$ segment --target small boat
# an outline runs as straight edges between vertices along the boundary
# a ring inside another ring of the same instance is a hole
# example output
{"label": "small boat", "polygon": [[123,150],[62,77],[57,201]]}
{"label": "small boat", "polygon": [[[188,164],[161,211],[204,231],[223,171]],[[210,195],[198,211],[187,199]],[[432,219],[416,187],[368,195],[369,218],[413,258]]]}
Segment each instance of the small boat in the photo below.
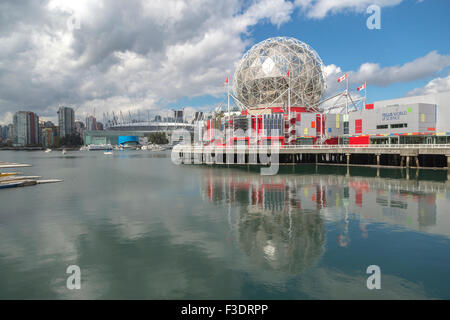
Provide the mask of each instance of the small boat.
{"label": "small boat", "polygon": [[4,177],[17,175],[20,173],[16,172],[7,172],[1,173],[0,171],[0,177]]}
{"label": "small boat", "polygon": [[45,153],[49,153],[53,151],[49,148],[48,147],[45,151]]}
{"label": "small boat", "polygon": [[24,184],[21,182],[10,182],[6,183],[0,183],[0,189],[2,189],[18,187],[22,186]]}
{"label": "small boat", "polygon": [[113,154],[112,150],[107,150],[103,152],[105,153],[103,154],[108,155],[112,155]]}
{"label": "small boat", "polygon": [[62,152],[63,156],[64,155],[67,153],[66,149],[63,149]]}

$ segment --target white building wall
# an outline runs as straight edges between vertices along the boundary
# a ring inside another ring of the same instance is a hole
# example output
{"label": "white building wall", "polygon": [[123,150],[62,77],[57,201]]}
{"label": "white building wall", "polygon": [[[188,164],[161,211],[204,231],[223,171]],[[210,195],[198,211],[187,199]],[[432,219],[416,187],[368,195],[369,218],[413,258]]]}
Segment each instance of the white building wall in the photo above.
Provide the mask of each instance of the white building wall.
{"label": "white building wall", "polygon": [[391,105],[400,105],[420,103],[435,104],[437,107],[436,116],[437,120],[436,127],[436,132],[439,133],[446,132],[450,132],[450,91],[446,91],[448,92],[443,92],[434,94],[418,96],[407,97],[395,99],[378,101],[374,102],[374,108],[380,108],[385,107]]}
{"label": "white building wall", "polygon": [[301,113],[300,119],[301,120],[296,122],[296,135],[299,137],[306,137],[317,136],[317,131],[316,126],[317,128],[316,117],[316,113]]}
{"label": "white building wall", "polygon": [[[434,134],[436,125],[436,109],[434,104],[415,103],[416,104],[388,105],[374,109],[354,111],[349,114],[349,119],[350,135],[367,134],[371,135],[382,134],[423,133]],[[362,132],[358,133],[355,130],[355,123],[358,119],[362,121]],[[406,124],[406,127],[391,127],[391,125]],[[378,127],[383,125],[387,128]]]}

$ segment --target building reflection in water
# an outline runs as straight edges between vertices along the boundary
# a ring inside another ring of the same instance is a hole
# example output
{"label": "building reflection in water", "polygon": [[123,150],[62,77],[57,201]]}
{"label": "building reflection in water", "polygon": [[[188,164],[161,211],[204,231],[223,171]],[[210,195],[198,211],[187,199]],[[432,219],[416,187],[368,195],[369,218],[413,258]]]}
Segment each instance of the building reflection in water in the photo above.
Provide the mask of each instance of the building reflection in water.
{"label": "building reflection in water", "polygon": [[303,210],[301,201],[297,195],[298,188],[296,181],[283,176],[264,177],[251,175],[228,174],[220,175],[215,172],[209,172],[204,178],[202,185],[203,194],[208,201],[222,204],[226,201],[230,206],[237,205],[236,216],[229,215],[229,225],[240,246],[252,262],[269,269],[284,273],[293,274],[300,273],[309,265],[318,259],[325,252],[326,235],[324,223],[319,211],[326,202],[324,189],[319,187],[310,192],[316,200],[317,206]]}
{"label": "building reflection in water", "polygon": [[[222,205],[226,202],[230,207],[237,207],[236,217],[229,216],[229,224],[241,247],[254,262],[272,269],[291,273],[298,273],[318,259],[324,253],[327,233],[325,223],[336,223],[339,233],[336,240],[339,246],[344,247],[351,245],[349,226],[350,221],[357,221],[361,238],[369,238],[370,223],[385,223],[422,231],[450,236],[450,219],[445,206],[447,194],[447,184],[440,182],[420,181],[371,177],[354,177],[342,175],[288,175],[264,176],[237,171],[225,171],[212,169],[205,171],[201,178],[202,194],[206,200]],[[442,205],[444,210],[438,226],[437,219],[437,198],[443,198]]]}

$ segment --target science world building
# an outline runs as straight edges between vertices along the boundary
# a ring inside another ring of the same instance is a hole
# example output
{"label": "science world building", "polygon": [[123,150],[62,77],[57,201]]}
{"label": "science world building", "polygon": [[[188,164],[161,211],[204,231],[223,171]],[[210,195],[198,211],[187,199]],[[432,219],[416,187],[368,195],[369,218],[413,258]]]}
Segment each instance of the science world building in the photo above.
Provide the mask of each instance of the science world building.
{"label": "science world building", "polygon": [[[227,110],[215,110],[208,119],[197,122],[195,130],[197,143],[208,145],[244,144],[317,145],[335,145],[340,144],[357,145],[380,144],[425,144],[448,143],[450,134],[450,92],[366,103],[361,97],[356,104],[348,88],[340,94],[347,101],[342,108],[330,108],[324,95],[326,88],[326,75],[323,63],[316,51],[306,44],[294,38],[278,37],[268,39],[253,46],[237,64],[229,97],[233,99],[236,109],[231,110],[229,104]],[[348,80],[346,74],[337,81]]]}

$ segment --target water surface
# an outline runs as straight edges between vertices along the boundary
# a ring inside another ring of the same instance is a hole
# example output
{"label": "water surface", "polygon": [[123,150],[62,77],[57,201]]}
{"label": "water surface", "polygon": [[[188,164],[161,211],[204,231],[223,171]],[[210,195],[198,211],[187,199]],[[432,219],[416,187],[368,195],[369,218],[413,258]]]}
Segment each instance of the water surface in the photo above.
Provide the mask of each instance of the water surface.
{"label": "water surface", "polygon": [[[65,156],[59,153],[0,151],[0,161],[28,163],[34,167],[17,169],[25,174],[65,180],[61,183],[14,189],[0,190],[0,299],[96,299],[100,298],[147,299],[379,299],[450,299],[450,198],[447,171],[376,169],[352,167],[349,171],[344,167],[310,166],[284,167],[277,176],[261,176],[257,168],[219,168],[208,166],[175,166],[170,160],[170,154],[147,151],[116,152],[112,157],[99,152],[70,152]],[[81,290],[67,290],[66,285],[66,267],[76,264],[81,268]],[[368,290],[366,269],[370,264],[381,267],[381,290]]]}

